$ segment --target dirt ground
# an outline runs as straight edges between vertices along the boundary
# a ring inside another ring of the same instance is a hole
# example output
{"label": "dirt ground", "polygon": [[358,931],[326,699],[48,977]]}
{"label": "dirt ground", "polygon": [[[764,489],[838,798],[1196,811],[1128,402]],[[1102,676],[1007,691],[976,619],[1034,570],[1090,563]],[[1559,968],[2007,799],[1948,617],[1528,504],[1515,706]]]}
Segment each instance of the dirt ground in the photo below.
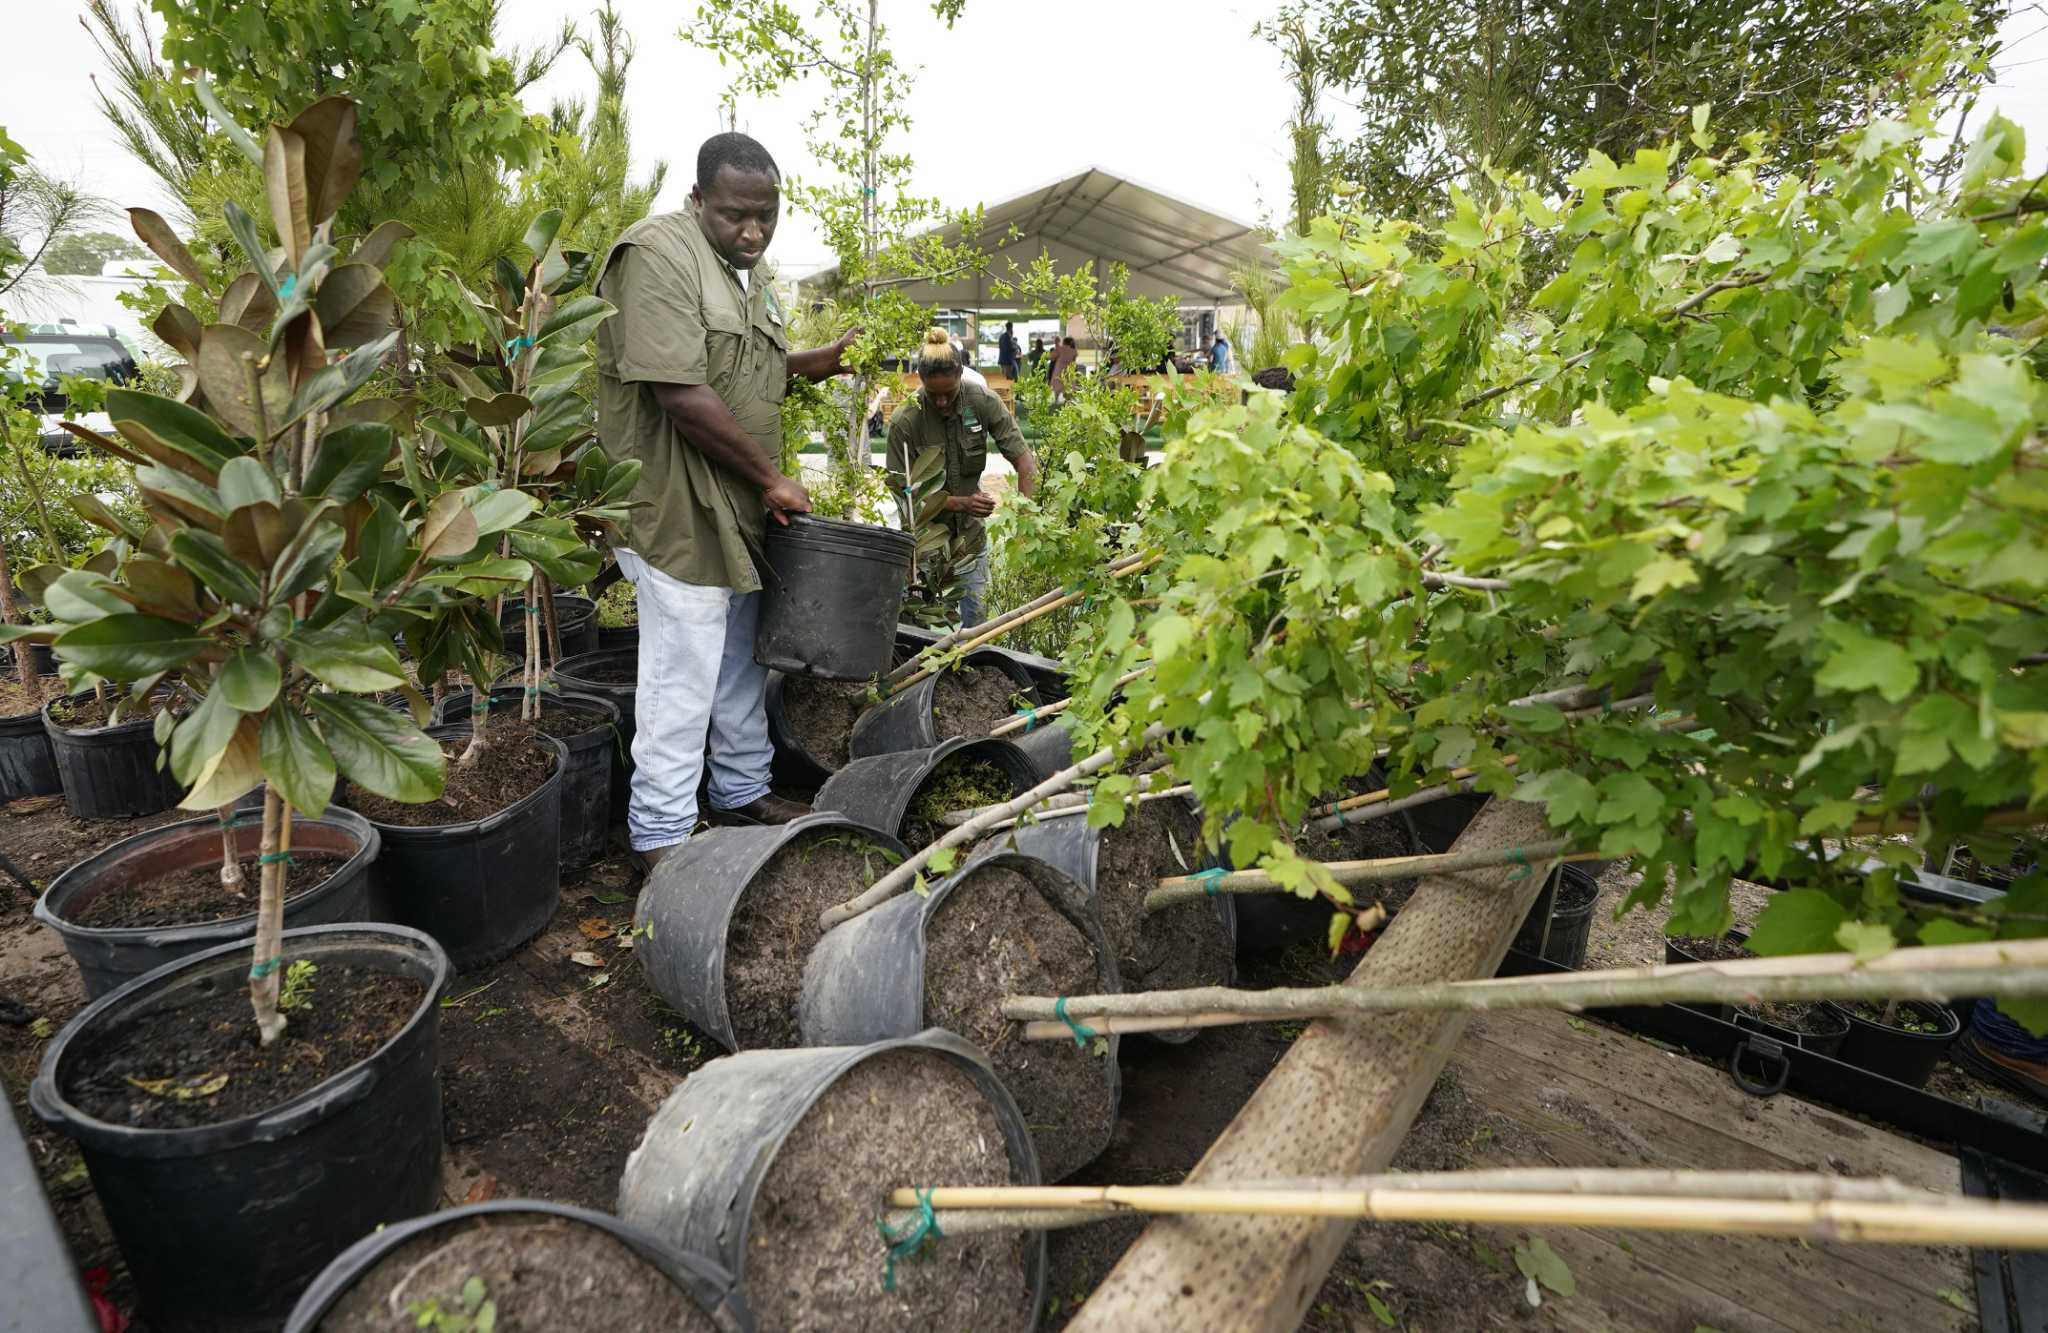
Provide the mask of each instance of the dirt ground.
{"label": "dirt ground", "polygon": [[[503,963],[456,979],[440,1011],[446,1142],[444,1201],[533,1197],[610,1210],[624,1162],[650,1115],[680,1079],[719,1050],[647,987],[627,937],[639,877],[616,843],[614,853],[564,884],[558,910],[544,933]],[[1315,1330],[1470,1329],[1532,1324],[1513,1259],[1484,1236],[1457,1228],[1417,1226],[1355,1232],[1310,1309],[1304,1327]],[[1124,1044],[1122,1105],[1110,1147],[1075,1182],[1165,1183],[1182,1179],[1286,1050],[1300,1028],[1275,1024],[1211,1031],[1183,1047],[1130,1038]],[[0,898],[0,1072],[81,1270],[105,1269],[108,1295],[131,1312],[135,1300],[75,1149],[29,1116],[23,1100],[44,1040],[85,1003],[78,976],[56,936],[31,920],[31,895],[10,882]],[[0,810],[0,848],[38,882],[113,839],[180,816],[86,826],[68,820],[60,803],[23,802]],[[1491,1154],[1512,1131],[1452,1079],[1434,1090],[1394,1165],[1422,1170],[1462,1165],[1482,1143]],[[1061,1327],[1143,1225],[1135,1220],[1052,1233],[1047,1328]],[[1611,911],[1635,883],[1625,866],[1604,876],[1587,965],[1613,966],[1662,958],[1661,918],[1638,912],[1616,923]],[[1308,945],[1241,962],[1241,985],[1255,986],[1324,984],[1349,972],[1355,957],[1332,964],[1320,948]],[[1737,919],[1751,921],[1768,891],[1738,885]],[[1936,1087],[1951,1092],[1946,1066]]]}

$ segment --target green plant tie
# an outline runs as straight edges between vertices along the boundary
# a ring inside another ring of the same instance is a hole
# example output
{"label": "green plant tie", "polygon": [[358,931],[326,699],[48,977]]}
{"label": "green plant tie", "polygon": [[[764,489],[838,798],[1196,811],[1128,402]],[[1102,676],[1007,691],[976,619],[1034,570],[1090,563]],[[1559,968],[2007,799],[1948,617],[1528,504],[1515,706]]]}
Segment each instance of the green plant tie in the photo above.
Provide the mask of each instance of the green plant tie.
{"label": "green plant tie", "polygon": [[515,354],[535,347],[535,340],[532,336],[523,335],[507,340],[505,344],[507,351]]}
{"label": "green plant tie", "polygon": [[878,1219],[878,1228],[889,1249],[885,1264],[884,1290],[891,1292],[895,1291],[895,1267],[898,1260],[914,1255],[927,1238],[938,1239],[944,1235],[937,1221],[931,1200],[932,1188],[928,1187],[918,1192],[919,1210],[917,1218],[906,1224],[900,1231],[892,1230],[885,1219]]}
{"label": "green plant tie", "polygon": [[498,482],[488,480],[478,484],[478,488],[481,493],[488,494],[496,492],[499,488]]}
{"label": "green plant tie", "polygon": [[1056,999],[1054,1009],[1056,1017],[1066,1024],[1072,1034],[1078,1048],[1085,1048],[1089,1040],[1098,1035],[1093,1029],[1069,1016],[1066,1012],[1068,998],[1063,996]]}
{"label": "green plant tie", "polygon": [[252,965],[248,974],[250,980],[259,980],[278,971],[283,963],[282,957],[275,957]]}
{"label": "green plant tie", "polygon": [[524,695],[531,696],[539,695],[542,691],[541,687],[535,686],[524,687]]}
{"label": "green plant tie", "polygon": [[282,279],[277,289],[277,295],[280,300],[287,300],[292,297],[296,289],[298,279],[296,274],[287,274]]}
{"label": "green plant tie", "polygon": [[1206,896],[1214,897],[1217,891],[1217,883],[1228,871],[1221,867],[1213,867],[1184,877],[1186,883],[1202,882]]}
{"label": "green plant tie", "polygon": [[1603,716],[1612,716],[1612,686],[1602,686],[1600,694],[1600,700]]}
{"label": "green plant tie", "polygon": [[1025,718],[1024,733],[1029,734],[1035,727],[1037,707],[1027,707],[1017,711],[1016,716]]}
{"label": "green plant tie", "polygon": [[219,820],[220,827],[225,830],[231,830],[241,825],[244,821],[243,812],[236,810],[231,810],[229,814]]}
{"label": "green plant tie", "polygon": [[268,865],[282,863],[292,863],[293,855],[288,851],[265,853],[259,857],[259,865]]}
{"label": "green plant tie", "polygon": [[1517,846],[1508,850],[1507,861],[1518,868],[1507,877],[1511,883],[1527,878],[1532,873],[1532,869],[1522,849]]}

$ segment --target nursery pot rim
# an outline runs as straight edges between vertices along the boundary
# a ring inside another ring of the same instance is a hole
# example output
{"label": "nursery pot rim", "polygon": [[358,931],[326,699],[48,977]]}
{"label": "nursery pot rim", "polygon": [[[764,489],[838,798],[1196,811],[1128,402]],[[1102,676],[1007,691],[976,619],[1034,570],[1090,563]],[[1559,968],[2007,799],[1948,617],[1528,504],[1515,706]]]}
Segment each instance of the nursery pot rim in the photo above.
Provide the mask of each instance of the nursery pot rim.
{"label": "nursery pot rim", "polygon": [[618,690],[632,688],[624,682],[606,682],[577,676],[575,669],[580,665],[594,665],[599,658],[608,660],[630,658],[634,664],[637,679],[638,647],[600,648],[589,652],[567,656],[549,666],[546,673],[547,677],[563,685],[581,688]]}
{"label": "nursery pot rim", "polygon": [[[62,915],[50,902],[68,880],[94,862],[143,843],[166,840],[169,835],[192,831],[219,830],[218,818],[202,816],[144,830],[109,845],[65,868],[53,878],[33,905],[33,917],[62,936],[162,948],[213,938],[243,940],[252,932],[258,910],[219,920],[162,926],[95,927],[79,924]],[[382,838],[377,825],[358,812],[332,803],[320,816],[292,816],[293,825],[336,824],[357,838],[357,849],[322,879],[285,897],[285,907],[319,891],[349,872],[368,866],[381,851]]]}
{"label": "nursery pot rim", "polygon": [[[389,824],[363,816],[383,837],[398,841],[430,835],[450,835],[463,836],[487,834],[522,816],[552,790],[559,787],[569,762],[568,742],[536,732],[532,739],[553,747],[554,767],[545,780],[530,792],[504,808],[482,818],[446,824],[412,825]],[[436,732],[452,732],[459,727],[462,735],[468,734],[466,722],[427,727],[426,734],[437,741],[460,738],[454,735],[437,737]]]}
{"label": "nursery pot rim", "polygon": [[[623,713],[616,701],[577,687],[550,688],[543,684],[540,696],[543,702],[554,702],[572,711],[579,710],[598,715],[600,719],[596,724],[570,736],[549,738],[565,741],[578,740],[599,730],[616,729]],[[436,715],[459,702],[469,703],[472,711],[459,719],[439,719],[428,728],[457,726],[472,721],[475,692],[472,687],[446,694],[436,707]],[[520,701],[515,691],[523,687],[506,687],[502,690],[495,684],[486,691],[491,699],[491,714],[496,716],[500,702],[511,703]]]}
{"label": "nursery pot rim", "polygon": [[59,703],[69,703],[95,697],[95,691],[86,690],[57,696],[45,702],[40,710],[46,729],[52,734],[83,738],[110,735],[124,735],[134,731],[153,728],[154,718],[147,716],[94,726],[70,726],[56,720],[50,711]]}
{"label": "nursery pot rim", "polygon": [[1916,1032],[1882,1023],[1878,1019],[1867,1018],[1855,1013],[1844,1004],[1833,1001],[1823,1001],[1824,1006],[1837,1012],[1850,1026],[1851,1031],[1857,1025],[1867,1026],[1885,1035],[1887,1039],[1946,1043],[1956,1038],[1961,1033],[1961,1022],[1956,1012],[1947,1005],[1937,1001],[1902,998],[1899,1002],[1900,1007],[1913,1006],[1925,1013],[1932,1011],[1944,1019],[1943,1030],[1935,1033]]}
{"label": "nursery pot rim", "polygon": [[252,945],[246,940],[233,941],[170,961],[93,1000],[48,1041],[28,1091],[29,1108],[45,1123],[60,1127],[84,1147],[121,1157],[159,1159],[199,1156],[254,1142],[276,1141],[298,1134],[367,1096],[381,1079],[373,1067],[424,1019],[432,1015],[453,971],[446,952],[433,937],[412,928],[384,922],[354,922],[302,927],[282,932],[281,957],[293,942],[364,935],[363,944],[424,958],[432,971],[416,1010],[371,1053],[301,1092],[260,1111],[232,1120],[197,1126],[150,1128],[101,1121],[66,1099],[58,1083],[58,1068],[70,1043],[116,1007],[169,982],[178,973],[205,968],[230,955],[246,953]]}
{"label": "nursery pot rim", "polygon": [[740,1304],[736,1278],[712,1259],[671,1245],[645,1228],[617,1216],[584,1207],[534,1198],[516,1198],[464,1204],[393,1222],[355,1241],[329,1262],[300,1295],[283,1326],[283,1333],[303,1333],[316,1327],[334,1305],[388,1255],[416,1237],[444,1227],[468,1223],[482,1217],[522,1215],[566,1219],[604,1232],[614,1237],[691,1296],[691,1303],[702,1309],[696,1294],[679,1281],[672,1268],[692,1273],[720,1290],[721,1306],[703,1312],[718,1325]]}

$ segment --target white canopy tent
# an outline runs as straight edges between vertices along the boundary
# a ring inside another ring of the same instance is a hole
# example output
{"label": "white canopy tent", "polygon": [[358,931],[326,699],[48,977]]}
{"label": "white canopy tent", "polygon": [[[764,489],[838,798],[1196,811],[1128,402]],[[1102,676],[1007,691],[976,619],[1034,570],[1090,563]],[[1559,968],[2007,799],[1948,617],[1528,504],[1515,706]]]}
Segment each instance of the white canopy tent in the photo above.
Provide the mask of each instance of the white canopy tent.
{"label": "white canopy tent", "polygon": [[[966,274],[949,281],[908,283],[897,288],[913,302],[957,309],[982,310],[996,303],[991,279],[1029,266],[1043,250],[1063,273],[1094,260],[1098,276],[1118,261],[1130,269],[1129,293],[1150,299],[1177,296],[1184,306],[1205,307],[1237,303],[1231,273],[1248,266],[1270,266],[1274,261],[1257,226],[1177,198],[1096,167],[987,208],[977,243],[992,259],[984,274]],[[837,282],[836,266],[804,278],[799,285],[806,292],[829,290]],[[947,227],[940,233],[949,241],[958,240],[959,228]],[[1004,242],[1013,225],[1019,236]]]}

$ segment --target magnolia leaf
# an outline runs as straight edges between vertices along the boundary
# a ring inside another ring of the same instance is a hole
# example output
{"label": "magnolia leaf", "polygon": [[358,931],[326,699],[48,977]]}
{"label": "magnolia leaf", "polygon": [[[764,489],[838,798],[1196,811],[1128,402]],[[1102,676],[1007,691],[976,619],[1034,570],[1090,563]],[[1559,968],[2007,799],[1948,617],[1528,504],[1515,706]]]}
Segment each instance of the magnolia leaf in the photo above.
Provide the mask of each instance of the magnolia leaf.
{"label": "magnolia leaf", "polygon": [[272,355],[266,340],[234,324],[216,324],[205,328],[195,366],[208,402],[231,429],[253,439],[268,439],[279,431],[291,391],[285,358]]}
{"label": "magnolia leaf", "polygon": [[275,479],[255,457],[246,455],[229,460],[220,472],[217,490],[222,504],[230,513],[247,505],[265,504],[273,506],[281,504],[283,495]]}
{"label": "magnolia leaf", "polygon": [[263,171],[266,199],[272,221],[284,245],[288,268],[296,269],[312,241],[312,224],[307,207],[306,148],[304,139],[292,128],[273,126],[268,130],[263,152]]}
{"label": "magnolia leaf", "polygon": [[479,528],[473,512],[467,505],[461,492],[449,491],[436,497],[420,530],[419,538],[422,557],[428,560],[443,561],[459,558],[475,548],[479,540]]}
{"label": "magnolia leaf", "polygon": [[107,393],[106,410],[118,433],[156,461],[210,485],[228,459],[246,451],[222,430],[211,418],[189,406],[161,396],[133,390],[115,389]]}
{"label": "magnolia leaf", "polygon": [[262,784],[265,779],[260,747],[260,721],[255,717],[243,715],[225,746],[201,768],[179,808],[193,810],[212,810],[228,805]]}
{"label": "magnolia leaf", "polygon": [[278,286],[278,279],[269,259],[268,251],[256,222],[238,203],[231,199],[225,203],[223,210],[231,232],[243,250],[255,274],[273,294]]}
{"label": "magnolia leaf", "polygon": [[299,812],[312,818],[322,815],[331,801],[336,781],[336,763],[317,729],[304,717],[291,708],[275,708],[263,718],[260,735],[260,756],[265,777],[284,800]]}
{"label": "magnolia leaf", "polygon": [[267,653],[254,648],[242,648],[223,664],[214,688],[230,706],[244,713],[258,713],[272,704],[278,696],[282,680],[281,670],[274,658]]}
{"label": "magnolia leaf", "polygon": [[393,329],[396,316],[396,299],[379,270],[363,263],[346,263],[332,270],[321,283],[315,299],[315,308],[326,346],[333,349],[355,348]]}
{"label": "magnolia leaf", "polygon": [[335,521],[307,522],[278,557],[271,571],[271,595],[275,602],[284,603],[313,587],[331,570],[346,541],[346,533]]}
{"label": "magnolia leaf", "polygon": [[341,774],[360,787],[391,800],[411,804],[439,799],[446,779],[446,760],[438,744],[402,715],[374,701],[351,695],[318,693],[308,696],[308,705]]}
{"label": "magnolia leaf", "polygon": [[151,323],[150,328],[160,339],[190,360],[196,358],[202,334],[202,327],[191,311],[181,305],[173,304],[166,306]]}
{"label": "magnolia leaf", "polygon": [[536,215],[530,223],[523,238],[524,247],[536,258],[542,257],[555,242],[563,219],[562,209],[548,209]]}
{"label": "magnolia leaf", "polygon": [[499,489],[477,495],[471,510],[476,525],[479,540],[509,529],[523,521],[539,508],[539,499],[524,491]]}
{"label": "magnolia leaf", "polygon": [[[25,571],[23,577],[39,589],[38,601],[56,622],[77,624],[99,619],[104,615],[128,613],[131,605],[119,597],[112,581],[101,575],[81,570],[63,571],[61,566],[44,565]],[[62,571],[45,582],[40,575],[45,569]]]}
{"label": "magnolia leaf", "polygon": [[293,119],[289,128],[302,142],[303,191],[306,214],[314,228],[336,215],[359,179],[364,154],[357,130],[357,108],[351,99],[332,95],[308,106]]}
{"label": "magnolia leaf", "polygon": [[242,712],[233,706],[219,689],[209,691],[192,711],[174,724],[170,749],[170,766],[172,774],[183,787],[190,788],[209,763],[225,748],[242,719]]}
{"label": "magnolia leaf", "polygon": [[244,506],[234,511],[222,526],[221,534],[228,555],[246,565],[263,569],[268,569],[291,539],[290,525],[281,506],[268,503],[257,503]]}
{"label": "magnolia leaf", "polygon": [[563,250],[562,255],[564,266],[560,273],[544,283],[545,290],[549,296],[561,296],[584,284],[588,277],[596,258],[595,253],[575,250]]}
{"label": "magnolia leaf", "polygon": [[93,674],[113,681],[132,681],[148,674],[180,667],[211,646],[211,640],[192,632],[191,626],[140,613],[109,615],[60,633],[54,642],[59,657]]}
{"label": "magnolia leaf", "polygon": [[532,402],[523,395],[511,393],[499,393],[488,399],[474,397],[466,398],[464,406],[468,417],[478,425],[486,427],[500,427],[512,424],[532,409]]}
{"label": "magnolia leaf", "polygon": [[132,556],[122,569],[123,585],[115,591],[141,610],[173,620],[198,621],[201,617],[196,580],[189,574],[171,563],[141,556]]}
{"label": "magnolia leaf", "polygon": [[381,476],[394,451],[394,433],[389,425],[361,423],[331,429],[323,436],[305,478],[304,490],[307,495],[321,496],[345,504],[356,499]]}
{"label": "magnolia leaf", "polygon": [[230,555],[221,536],[187,527],[173,535],[170,542],[172,556],[179,565],[195,576],[224,602],[253,609],[263,605],[262,591],[249,569]]}
{"label": "magnolia leaf", "polygon": [[302,382],[286,413],[286,425],[295,422],[311,412],[325,410],[339,403],[369,380],[397,344],[399,333],[394,329],[346,354],[342,359],[321,369]]}
{"label": "magnolia leaf", "polygon": [[282,642],[291,660],[328,686],[352,693],[366,693],[394,689],[407,683],[402,665],[391,645],[365,639],[358,630],[348,629],[318,630],[300,629],[287,636]]}
{"label": "magnolia leaf", "polygon": [[584,342],[594,333],[598,325],[615,312],[615,307],[598,297],[585,295],[563,303],[542,326],[536,338],[536,347],[546,348],[556,344],[573,346]]}
{"label": "magnolia leaf", "polygon": [[132,226],[139,239],[174,271],[188,282],[203,289],[206,285],[206,278],[203,270],[169,224],[157,212],[144,208],[129,208],[128,215]]}
{"label": "magnolia leaf", "polygon": [[148,531],[146,526],[132,521],[112,509],[94,494],[85,492],[69,494],[65,498],[66,503],[85,520],[133,542],[140,542]]}
{"label": "magnolia leaf", "polygon": [[380,224],[356,246],[349,256],[349,261],[382,270],[386,269],[398,246],[416,234],[410,226],[395,220],[390,220]]}
{"label": "magnolia leaf", "polygon": [[231,282],[220,303],[221,322],[235,325],[253,333],[264,333],[279,312],[279,304],[271,287],[255,274],[246,272],[239,275]]}

